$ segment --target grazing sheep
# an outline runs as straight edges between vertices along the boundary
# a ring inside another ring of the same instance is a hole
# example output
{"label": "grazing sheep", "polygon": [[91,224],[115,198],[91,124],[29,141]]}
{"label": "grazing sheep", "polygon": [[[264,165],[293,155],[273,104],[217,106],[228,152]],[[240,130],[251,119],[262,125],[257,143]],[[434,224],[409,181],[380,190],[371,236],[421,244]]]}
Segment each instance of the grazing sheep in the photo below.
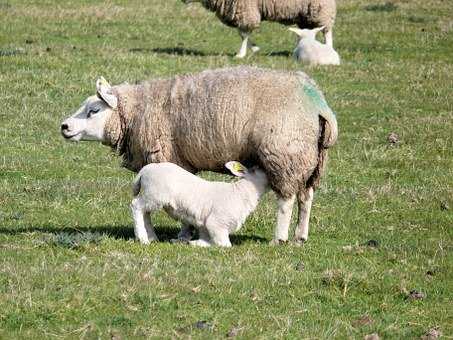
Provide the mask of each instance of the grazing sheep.
{"label": "grazing sheep", "polygon": [[322,43],[316,40],[316,33],[323,29],[323,27],[311,29],[307,29],[289,28],[289,30],[297,34],[299,38],[298,44],[293,54],[295,59],[309,65],[340,65],[340,58],[337,52],[330,46]]}
{"label": "grazing sheep", "polygon": [[255,167],[249,170],[238,162],[230,161],[224,165],[234,176],[243,177],[239,181],[232,183],[206,181],[172,163],[159,163],[147,165],[141,169],[134,182],[133,191],[135,197],[132,202],[131,208],[135,224],[135,235],[140,242],[146,244],[157,239],[150,218],[151,213],[163,208],[170,216],[198,228],[200,236],[198,240],[190,241],[190,244],[205,247],[212,245],[231,247],[229,234],[239,230],[247,217],[256,207],[261,196],[267,191],[268,181],[265,173],[260,169]]}
{"label": "grazing sheep", "polygon": [[294,202],[297,197],[299,205],[299,220],[295,239],[302,242],[308,238],[308,223],[313,194],[323,171],[327,155],[327,148],[333,145],[337,138],[337,121],[316,84],[302,72],[290,72],[270,70],[244,66],[240,67],[204,71],[198,74],[177,76],[170,79],[157,79],[135,85],[125,84],[112,87],[102,78],[97,81],[97,95],[88,98],[74,115],[65,120],[61,126],[61,132],[66,139],[74,141],[85,140],[97,140],[117,151],[123,158],[123,165],[136,173],[148,163],[172,162],[193,173],[201,170],[222,171],[226,162],[235,158],[247,166],[259,165],[267,175],[271,187],[278,196],[277,225],[273,242],[286,241]]}
{"label": "grazing sheep", "polygon": [[216,13],[216,16],[225,24],[231,27],[238,28],[242,41],[241,47],[236,57],[241,58],[245,57],[247,52],[247,48],[251,48],[252,52],[256,52],[260,49],[249,38],[252,31],[258,28],[261,21],[269,21],[278,22],[287,25],[295,24],[301,28],[312,28],[324,26],[323,32],[327,46],[333,46],[333,40],[332,31],[336,15],[336,4],[335,0],[229,0],[181,0],[186,4],[194,2],[200,2],[202,6],[211,11]]}

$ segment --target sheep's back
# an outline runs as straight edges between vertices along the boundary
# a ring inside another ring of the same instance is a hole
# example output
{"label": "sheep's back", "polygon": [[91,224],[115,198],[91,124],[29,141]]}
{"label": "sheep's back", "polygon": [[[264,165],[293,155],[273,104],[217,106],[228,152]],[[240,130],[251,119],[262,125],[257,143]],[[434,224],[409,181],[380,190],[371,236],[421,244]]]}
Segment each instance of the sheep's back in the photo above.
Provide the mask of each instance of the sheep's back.
{"label": "sheep's back", "polygon": [[171,107],[170,112],[173,128],[172,135],[180,154],[188,164],[197,169],[219,170],[223,168],[225,162],[232,160],[246,160],[257,157],[257,150],[263,142],[269,141],[286,144],[298,143],[302,140],[305,145],[317,144],[319,125],[317,108],[313,108],[301,88],[302,82],[306,82],[309,78],[300,74],[244,67],[207,71],[199,74],[179,77],[175,79],[171,92]]}

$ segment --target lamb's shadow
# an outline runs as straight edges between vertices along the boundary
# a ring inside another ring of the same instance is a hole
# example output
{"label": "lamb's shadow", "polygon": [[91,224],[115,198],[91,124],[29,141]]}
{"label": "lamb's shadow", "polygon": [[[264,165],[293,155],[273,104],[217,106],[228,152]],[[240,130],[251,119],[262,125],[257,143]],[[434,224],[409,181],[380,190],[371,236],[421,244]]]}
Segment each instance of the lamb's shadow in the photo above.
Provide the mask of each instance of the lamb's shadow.
{"label": "lamb's shadow", "polygon": [[[0,227],[0,234],[9,235],[15,235],[27,233],[38,233],[58,235],[65,234],[73,235],[78,234],[88,233],[104,235],[111,238],[122,240],[131,240],[135,238],[133,226],[115,225],[108,225],[80,227],[59,227],[48,225],[36,226],[14,228]],[[170,225],[156,225],[155,230],[160,242],[171,242],[172,240],[177,238],[180,228]],[[262,237],[253,235],[231,235],[230,238],[233,245],[239,245],[248,242],[266,243],[268,240]]]}

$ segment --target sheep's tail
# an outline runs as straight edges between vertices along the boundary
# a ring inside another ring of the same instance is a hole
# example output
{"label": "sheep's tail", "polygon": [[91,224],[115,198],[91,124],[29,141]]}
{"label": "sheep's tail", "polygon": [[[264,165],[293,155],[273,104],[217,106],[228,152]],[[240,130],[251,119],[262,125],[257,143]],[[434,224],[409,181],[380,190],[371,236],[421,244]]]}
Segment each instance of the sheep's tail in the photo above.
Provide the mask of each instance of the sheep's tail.
{"label": "sheep's tail", "polygon": [[134,197],[138,195],[140,193],[141,187],[141,174],[139,173],[135,178],[133,184],[132,189]]}
{"label": "sheep's tail", "polygon": [[315,189],[319,186],[321,178],[327,163],[328,158],[328,154],[327,149],[335,143],[338,135],[338,132],[336,120],[334,114],[332,113],[331,119],[330,123],[325,117],[329,116],[319,115],[320,131],[320,136],[318,142],[318,160],[317,165],[309,179],[306,184],[306,188],[311,188]]}
{"label": "sheep's tail", "polygon": [[325,133],[321,134],[322,142],[322,148],[328,148],[334,145],[337,139],[338,135],[338,131],[337,122],[335,114],[332,110],[328,109],[327,110],[323,110],[320,114],[321,119],[320,120],[321,129],[323,129]]}

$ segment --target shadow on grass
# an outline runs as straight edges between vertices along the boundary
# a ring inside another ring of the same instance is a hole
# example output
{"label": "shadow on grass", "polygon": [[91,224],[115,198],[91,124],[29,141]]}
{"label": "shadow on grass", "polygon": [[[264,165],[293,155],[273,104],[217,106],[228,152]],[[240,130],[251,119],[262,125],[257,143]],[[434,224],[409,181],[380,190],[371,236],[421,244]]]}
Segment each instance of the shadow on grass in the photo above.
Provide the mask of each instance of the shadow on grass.
{"label": "shadow on grass", "polygon": [[171,55],[186,56],[203,56],[201,57],[210,56],[218,56],[222,54],[207,54],[204,52],[195,49],[191,49],[182,47],[168,47],[166,48],[133,48],[129,49],[130,52],[135,53],[154,53]]}
{"label": "shadow on grass", "polygon": [[[62,236],[66,237],[73,238],[79,235],[88,235],[84,238],[90,239],[92,234],[96,239],[100,236],[122,240],[130,240],[135,238],[133,226],[113,225],[107,225],[87,227],[79,227],[75,228],[67,227],[59,227],[48,225],[42,226],[35,226],[15,228],[10,228],[0,227],[0,234],[11,235],[15,235],[25,233],[37,233],[52,234],[58,237]],[[170,243],[172,239],[176,239],[179,232],[180,228],[168,225],[156,225],[155,230],[160,242]],[[235,245],[239,245],[247,242],[266,243],[269,241],[263,237],[252,235],[230,235],[231,242]]]}
{"label": "shadow on grass", "polygon": [[290,51],[275,51],[268,53],[267,56],[274,57],[282,57],[280,56],[286,57],[290,57],[294,54]]}
{"label": "shadow on grass", "polygon": [[398,7],[394,3],[390,2],[387,2],[383,4],[376,4],[364,6],[366,11],[381,12],[390,12],[395,11]]}

